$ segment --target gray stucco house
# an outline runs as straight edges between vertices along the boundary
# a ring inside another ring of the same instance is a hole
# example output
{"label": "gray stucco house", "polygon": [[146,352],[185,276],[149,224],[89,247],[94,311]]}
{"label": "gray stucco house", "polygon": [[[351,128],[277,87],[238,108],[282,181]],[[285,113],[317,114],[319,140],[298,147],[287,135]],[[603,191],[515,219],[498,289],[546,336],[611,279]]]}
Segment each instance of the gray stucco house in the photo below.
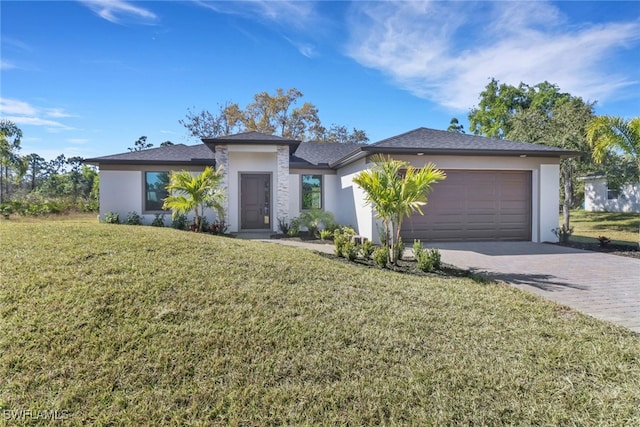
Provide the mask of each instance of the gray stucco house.
{"label": "gray stucco house", "polygon": [[176,145],[88,159],[87,163],[98,165],[100,172],[100,215],[113,211],[123,215],[136,210],[148,224],[161,209],[166,177],[171,170],[201,171],[206,166],[222,166],[224,171],[225,213],[231,232],[263,230],[277,231],[278,219],[291,219],[307,209],[316,208],[332,211],[339,223],[353,225],[360,234],[377,241],[379,224],[371,207],[365,204],[363,191],[352,182],[356,174],[371,167],[371,155],[380,153],[404,160],[419,168],[430,162],[446,172],[448,178],[434,186],[424,216],[416,215],[405,221],[403,237],[407,242],[417,238],[427,241],[482,240],[555,241],[556,237],[551,230],[558,226],[559,164],[561,158],[575,153],[558,148],[423,128],[419,128],[372,144],[338,144],[319,142],[305,142],[252,132],[207,139],[194,146]]}

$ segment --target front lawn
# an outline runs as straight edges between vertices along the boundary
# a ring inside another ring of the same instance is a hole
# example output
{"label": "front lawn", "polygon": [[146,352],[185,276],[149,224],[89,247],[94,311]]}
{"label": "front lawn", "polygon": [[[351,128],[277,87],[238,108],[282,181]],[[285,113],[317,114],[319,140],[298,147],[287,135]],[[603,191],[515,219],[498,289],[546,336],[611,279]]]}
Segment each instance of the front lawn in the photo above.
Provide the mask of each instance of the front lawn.
{"label": "front lawn", "polygon": [[[589,212],[582,210],[571,211],[571,226],[575,228],[570,240],[575,242],[590,243],[598,243],[598,237],[603,236],[608,237],[613,244],[628,245],[637,247],[640,237],[640,214],[634,213]],[[560,225],[562,222],[562,217],[560,217]]]}
{"label": "front lawn", "polygon": [[640,336],[501,284],[484,284],[460,277],[415,277],[331,260],[308,251],[276,245],[149,227],[99,224],[93,221],[0,221],[0,413],[8,423],[46,424],[53,411],[65,419],[65,425],[144,425],[148,424],[235,425],[383,425],[640,425]]}

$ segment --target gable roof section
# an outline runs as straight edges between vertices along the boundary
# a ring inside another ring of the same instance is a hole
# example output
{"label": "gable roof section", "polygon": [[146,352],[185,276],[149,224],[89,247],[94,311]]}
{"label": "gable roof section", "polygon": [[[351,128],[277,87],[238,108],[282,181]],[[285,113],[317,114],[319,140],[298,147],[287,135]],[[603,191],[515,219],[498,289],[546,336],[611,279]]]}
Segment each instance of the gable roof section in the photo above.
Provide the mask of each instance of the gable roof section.
{"label": "gable roof section", "polygon": [[349,154],[360,150],[366,144],[321,142],[313,141],[302,142],[290,159],[290,167],[322,167],[327,168],[332,163],[344,157]]}
{"label": "gable roof section", "polygon": [[579,152],[564,149],[540,144],[533,144],[500,139],[425,128],[421,127],[399,135],[382,140],[373,144],[362,146],[359,150],[347,154],[343,157],[331,163],[329,167],[339,167],[364,157],[369,154],[415,154],[481,156],[511,156],[552,157],[561,158],[579,155]]}
{"label": "gable roof section", "polygon": [[227,145],[237,144],[252,145],[288,145],[292,147],[297,147],[301,141],[263,133],[254,131],[250,131],[232,135],[228,135],[212,138],[202,138],[203,143],[213,147],[224,144]]}
{"label": "gable roof section", "polygon": [[85,162],[91,164],[147,164],[151,165],[160,164],[180,164],[187,165],[191,164],[200,165],[215,165],[215,160],[213,151],[203,144],[189,146],[182,144],[172,145],[106,156],[86,159]]}

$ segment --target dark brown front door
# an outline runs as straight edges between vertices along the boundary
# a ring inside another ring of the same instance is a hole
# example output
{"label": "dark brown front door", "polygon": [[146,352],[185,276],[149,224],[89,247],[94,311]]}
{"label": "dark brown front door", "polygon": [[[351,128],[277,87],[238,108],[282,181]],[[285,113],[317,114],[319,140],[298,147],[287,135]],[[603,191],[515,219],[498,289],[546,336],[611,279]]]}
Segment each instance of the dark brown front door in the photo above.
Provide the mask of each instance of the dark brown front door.
{"label": "dark brown front door", "polygon": [[241,221],[241,229],[269,229],[271,226],[271,206],[270,202],[271,190],[271,174],[241,174],[241,203],[240,207]]}

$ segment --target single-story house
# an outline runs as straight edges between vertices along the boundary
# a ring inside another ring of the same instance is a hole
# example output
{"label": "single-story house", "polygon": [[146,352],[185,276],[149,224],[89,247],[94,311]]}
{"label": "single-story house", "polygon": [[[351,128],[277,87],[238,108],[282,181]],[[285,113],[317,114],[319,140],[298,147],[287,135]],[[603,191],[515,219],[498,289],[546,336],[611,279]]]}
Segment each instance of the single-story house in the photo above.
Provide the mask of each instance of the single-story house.
{"label": "single-story house", "polygon": [[540,242],[557,240],[551,229],[558,227],[559,177],[559,159],[576,154],[559,148],[423,128],[419,128],[372,144],[341,144],[321,142],[304,142],[253,132],[203,139],[203,144],[188,146],[182,144],[88,159],[87,163],[98,165],[100,176],[100,213],[117,212],[122,217],[133,211],[140,213],[146,223],[150,223],[156,214],[162,213],[162,200],[168,173],[173,170],[201,171],[206,166],[223,166],[226,220],[230,232],[278,230],[278,220],[290,220],[305,210],[315,208],[331,211],[339,223],[353,226],[360,235],[378,241],[379,222],[372,207],[364,202],[364,192],[352,182],[355,175],[371,167],[371,156],[378,153],[404,160],[419,168],[430,162],[446,172],[448,178],[434,185],[423,216],[416,214],[403,222],[403,239],[410,243],[415,238],[427,241],[515,240]]}
{"label": "single-story house", "polygon": [[606,177],[602,174],[591,174],[581,178],[584,182],[585,203],[584,206],[585,210],[593,212],[640,212],[640,183],[624,185],[620,188],[609,188]]}

